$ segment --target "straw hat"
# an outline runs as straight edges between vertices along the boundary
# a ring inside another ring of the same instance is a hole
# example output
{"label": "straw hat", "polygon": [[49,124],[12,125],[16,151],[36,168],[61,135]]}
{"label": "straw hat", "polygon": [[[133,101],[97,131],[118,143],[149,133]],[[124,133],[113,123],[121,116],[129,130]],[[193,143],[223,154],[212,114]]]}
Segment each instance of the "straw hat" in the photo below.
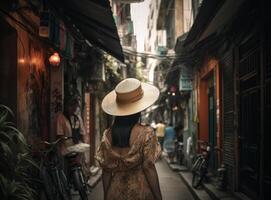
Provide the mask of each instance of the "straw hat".
{"label": "straw hat", "polygon": [[150,84],[140,82],[139,80],[132,78],[127,78],[119,83],[115,88],[115,89],[105,96],[102,102],[102,108],[107,114],[117,116],[122,116],[131,115],[142,111],[150,106],[158,99],[159,95],[159,89],[154,86]]}

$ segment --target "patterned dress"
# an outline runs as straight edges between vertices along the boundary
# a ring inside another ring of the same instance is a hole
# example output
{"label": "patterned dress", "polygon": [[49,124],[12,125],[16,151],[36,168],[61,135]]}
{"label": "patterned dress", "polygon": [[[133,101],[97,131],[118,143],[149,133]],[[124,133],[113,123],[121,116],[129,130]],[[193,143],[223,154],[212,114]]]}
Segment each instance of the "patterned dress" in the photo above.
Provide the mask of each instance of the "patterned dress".
{"label": "patterned dress", "polygon": [[130,140],[130,147],[127,153],[123,155],[121,155],[112,147],[110,138],[110,129],[105,131],[101,144],[96,155],[96,158],[103,170],[110,172],[112,176],[106,199],[115,200],[153,200],[154,198],[145,176],[143,172],[143,167],[147,167],[151,164],[154,164],[157,159],[160,155],[161,149],[156,136],[152,128],[148,126],[145,126],[137,124],[133,129],[131,135],[137,135],[133,141]]}

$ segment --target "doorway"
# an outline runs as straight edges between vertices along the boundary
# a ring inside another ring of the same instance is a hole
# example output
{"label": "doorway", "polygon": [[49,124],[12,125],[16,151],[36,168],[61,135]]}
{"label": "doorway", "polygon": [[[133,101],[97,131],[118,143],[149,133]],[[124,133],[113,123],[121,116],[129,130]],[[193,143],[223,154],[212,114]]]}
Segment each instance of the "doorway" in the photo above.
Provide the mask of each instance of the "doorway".
{"label": "doorway", "polygon": [[209,135],[209,142],[211,149],[210,153],[210,157],[209,166],[212,171],[216,170],[217,165],[216,167],[217,160],[216,153],[214,148],[217,144],[216,129],[216,103],[215,105],[216,100],[215,89],[214,78],[213,73],[212,73],[208,80],[208,117]]}
{"label": "doorway", "polygon": [[202,73],[200,74],[199,95],[199,135],[198,139],[200,140],[207,141],[210,145],[210,153],[209,168],[211,172],[215,174],[217,169],[220,162],[219,158],[220,158],[219,154],[216,152],[215,148],[216,146],[220,147],[221,143],[220,139],[221,129],[220,131],[221,123],[220,125],[221,116],[220,118],[221,113],[220,104],[221,106],[220,100],[221,100],[220,96],[219,69],[218,61],[216,60],[210,59],[207,63],[202,69]]}

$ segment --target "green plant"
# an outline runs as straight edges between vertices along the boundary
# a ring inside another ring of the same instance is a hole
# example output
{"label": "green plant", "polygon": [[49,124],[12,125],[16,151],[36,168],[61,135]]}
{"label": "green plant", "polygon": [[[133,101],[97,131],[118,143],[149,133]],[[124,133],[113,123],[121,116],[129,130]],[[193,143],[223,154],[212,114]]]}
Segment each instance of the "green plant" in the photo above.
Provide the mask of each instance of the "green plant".
{"label": "green plant", "polygon": [[35,199],[36,192],[33,187],[33,179],[31,175],[32,170],[36,168],[37,166],[33,161],[29,152],[29,149],[23,134],[17,129],[13,123],[8,120],[13,114],[11,110],[7,107],[3,105],[0,105],[0,193],[1,199],[6,200],[30,200]]}

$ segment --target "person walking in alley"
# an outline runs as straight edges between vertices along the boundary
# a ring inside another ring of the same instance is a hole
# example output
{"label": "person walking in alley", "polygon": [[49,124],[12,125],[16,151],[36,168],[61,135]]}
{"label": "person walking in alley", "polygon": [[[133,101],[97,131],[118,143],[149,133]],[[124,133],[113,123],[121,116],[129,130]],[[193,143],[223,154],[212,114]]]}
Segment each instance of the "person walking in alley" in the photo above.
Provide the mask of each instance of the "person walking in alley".
{"label": "person walking in alley", "polygon": [[155,87],[149,84],[143,83],[136,79],[132,78],[128,78],[120,82],[113,91],[106,95],[102,102],[102,109],[109,115],[115,116],[114,121],[111,127],[104,131],[103,137],[99,148],[95,157],[99,163],[103,170],[102,176],[105,200],[161,200],[162,198],[156,169],[154,163],[160,157],[161,149],[153,129],[149,126],[143,125],[139,123],[141,112],[153,104],[159,98],[159,90]]}
{"label": "person walking in alley", "polygon": [[165,132],[165,125],[162,121],[161,119],[158,124],[156,126],[156,135],[157,137],[159,142],[162,149],[163,151],[163,144]]}
{"label": "person walking in alley", "polygon": [[164,150],[168,155],[168,157],[170,161],[170,163],[173,163],[175,155],[175,147],[176,133],[174,128],[172,124],[173,123],[169,123],[165,130],[164,145],[164,149],[166,150]]}
{"label": "person walking in alley", "polygon": [[[75,144],[77,144],[83,142],[83,138],[85,134],[85,130],[81,116],[77,115],[76,112],[78,109],[79,105],[78,96],[71,96],[73,97],[67,96],[69,97],[65,97],[64,112],[58,112],[55,119],[54,126],[55,132],[57,137],[72,137],[72,140],[66,140],[61,143],[60,150],[60,155],[65,156],[68,152],[67,148]],[[82,165],[82,168],[86,177],[90,177],[90,173],[87,166],[85,156],[84,154],[78,154],[78,159]],[[68,163],[66,159],[64,159],[63,163],[66,173],[68,173],[69,167],[67,163]]]}
{"label": "person walking in alley", "polygon": [[55,123],[55,128],[56,136],[59,137],[67,136],[68,137],[73,137],[72,141],[68,140],[62,145],[61,150],[61,154],[64,155],[67,153],[67,147],[78,143],[83,140],[83,136],[85,132],[83,124],[79,117],[75,113],[79,105],[79,103],[77,97],[70,97],[67,99],[68,98],[65,99],[64,112],[58,112],[56,116]]}

